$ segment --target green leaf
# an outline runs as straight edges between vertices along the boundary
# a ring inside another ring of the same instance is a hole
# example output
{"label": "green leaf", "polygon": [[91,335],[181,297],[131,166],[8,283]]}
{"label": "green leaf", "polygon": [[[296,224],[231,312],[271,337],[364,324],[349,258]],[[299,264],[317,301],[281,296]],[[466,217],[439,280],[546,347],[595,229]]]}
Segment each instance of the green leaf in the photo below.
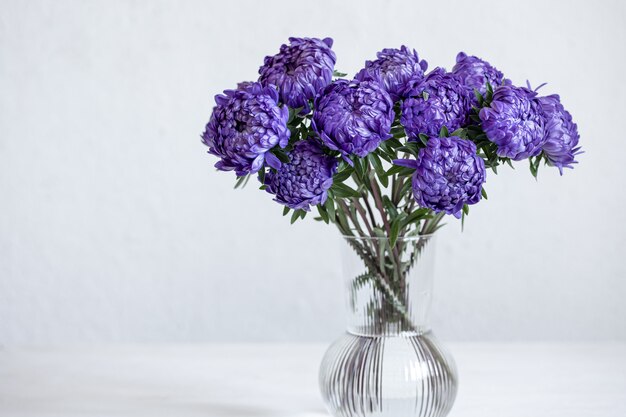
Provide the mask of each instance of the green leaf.
{"label": "green leaf", "polygon": [[369,153],[368,157],[382,185],[386,188],[388,185],[388,179],[385,171],[382,165],[382,163],[379,157],[376,153]]}
{"label": "green leaf", "polygon": [[541,160],[541,155],[534,158],[529,158],[530,168],[531,173],[535,179],[536,177],[537,179],[538,170]]}
{"label": "green leaf", "polygon": [[382,174],[380,175],[384,175],[385,173],[384,169],[383,169],[381,161],[379,157],[376,153],[369,153],[368,157],[376,172]]}
{"label": "green leaf", "polygon": [[363,175],[364,173],[364,177],[366,176],[369,169],[369,163],[367,158],[357,158],[357,161],[361,164]]}
{"label": "green leaf", "polygon": [[381,154],[392,153],[393,151],[385,142],[381,142],[378,148],[381,152],[382,150]]}
{"label": "green leaf", "polygon": [[393,166],[389,168],[386,172],[387,177],[388,176],[391,176],[399,173],[404,167],[397,165],[393,165]]}
{"label": "green leaf", "polygon": [[464,230],[464,226],[465,218],[469,213],[469,207],[466,203],[463,207],[462,215],[461,220],[462,231]]}
{"label": "green leaf", "polygon": [[449,133],[447,128],[444,124],[444,126],[442,126],[440,130],[439,135],[440,138],[447,137],[449,136]]}
{"label": "green leaf", "polygon": [[488,200],[488,196],[486,191],[484,187],[481,190],[481,194],[484,199],[487,200]]}
{"label": "green leaf", "polygon": [[421,142],[425,145],[427,145],[428,139],[429,139],[427,135],[419,133],[421,134],[418,135]]}
{"label": "green leaf", "polygon": [[470,114],[470,116],[469,116],[471,120],[477,123],[480,123],[481,121],[480,117],[478,115],[474,114]]}
{"label": "green leaf", "polygon": [[403,222],[400,228],[404,228],[409,225],[415,222],[429,217],[430,215],[430,210],[426,208],[420,208],[415,210],[406,217]]}
{"label": "green leaf", "polygon": [[335,213],[340,224],[346,231],[350,229],[350,228],[346,215],[343,210],[339,207],[338,208]]}
{"label": "green leaf", "polygon": [[293,121],[296,115],[295,109],[290,108],[288,109],[289,113],[287,124],[291,124]]}
{"label": "green leaf", "polygon": [[[395,152],[394,152],[390,150],[389,151],[388,153],[382,152],[379,153],[379,157],[390,163],[392,163],[392,159],[396,157]],[[381,145],[383,145],[382,143]]]}
{"label": "green leaf", "polygon": [[265,170],[263,166],[258,172],[258,178],[260,183],[263,184],[265,183]]}
{"label": "green leaf", "polygon": [[318,203],[317,208],[319,213],[322,220],[327,224],[329,223],[329,220],[328,213],[323,205],[319,204]]}
{"label": "green leaf", "polygon": [[400,176],[408,176],[412,175],[415,171],[415,169],[413,168],[405,167],[397,165],[393,165],[390,169],[386,171],[386,176],[391,176],[397,174]]}
{"label": "green leaf", "polygon": [[396,207],[391,200],[388,195],[384,195],[382,198],[384,207],[389,214],[391,218],[394,218],[398,216],[398,212]]}
{"label": "green leaf", "polygon": [[289,207],[285,206],[283,210],[283,216],[287,215],[289,213],[290,209]]}
{"label": "green leaf", "polygon": [[392,249],[395,246],[398,236],[400,228],[400,219],[401,218],[397,217],[392,221],[391,225],[390,236],[390,245]]}
{"label": "green leaf", "polygon": [[277,147],[275,147],[269,152],[271,152],[283,163],[288,163],[290,160],[289,156],[281,149]]}
{"label": "green leaf", "polygon": [[336,218],[334,202],[332,198],[329,196],[326,201],[325,203],[325,207],[328,213],[329,219],[334,222],[335,222]]}
{"label": "green leaf", "polygon": [[384,176],[380,176],[379,179],[384,188],[387,188],[389,184],[389,182],[388,177],[383,175]]}
{"label": "green leaf", "polygon": [[398,148],[402,146],[402,144],[398,139],[394,138],[389,138],[391,139],[387,139],[384,143],[392,148]]}
{"label": "green leaf", "polygon": [[381,271],[385,271],[385,254],[387,243],[387,239],[389,238],[381,228],[375,227],[373,231],[375,235],[378,239],[379,249],[379,266]]}
{"label": "green leaf", "polygon": [[331,190],[333,191],[334,195],[340,198],[360,197],[361,195],[357,191],[346,185],[341,183],[336,183],[332,185]]}
{"label": "green leaf", "polygon": [[300,214],[300,210],[295,210],[292,215],[291,217],[290,224],[296,223],[294,222],[299,218]]}
{"label": "green leaf", "polygon": [[245,175],[240,177],[237,177],[237,180],[235,184],[234,189],[241,188],[239,187],[243,188],[247,182],[247,181],[249,178],[250,174]]}
{"label": "green leaf", "polygon": [[[407,142],[406,144],[396,150],[403,152],[406,152],[411,154],[417,157],[417,156],[419,152],[419,147],[417,143],[415,142]],[[425,141],[424,144],[426,143]]]}
{"label": "green leaf", "polygon": [[392,129],[391,132],[392,135],[394,139],[398,140],[399,139],[406,137],[406,132],[403,126],[399,126],[397,127]]}
{"label": "green leaf", "polygon": [[336,70],[333,71],[333,76],[336,77],[343,77],[347,76],[347,73],[343,73]]}
{"label": "green leaf", "polygon": [[482,133],[483,131],[481,127],[477,125],[470,125],[463,128],[470,132],[473,132]]}
{"label": "green leaf", "polygon": [[483,107],[489,106],[491,104],[493,97],[493,91],[490,84],[487,81],[487,89],[486,93],[484,97],[483,103]]}
{"label": "green leaf", "polygon": [[353,166],[354,172],[356,175],[361,181],[365,181],[365,176],[366,178],[365,172],[363,169],[363,165],[362,165],[357,157],[356,156],[353,160]]}
{"label": "green leaf", "polygon": [[354,168],[347,166],[347,167],[333,176],[333,183],[340,183],[344,181],[351,176],[354,171]]}
{"label": "green leaf", "polygon": [[308,138],[310,136],[310,132],[308,127],[306,125],[302,124],[300,126],[300,135],[303,140]]}
{"label": "green leaf", "polygon": [[400,195],[402,196],[407,195],[411,192],[412,186],[412,181],[406,181],[403,185],[400,191]]}
{"label": "green leaf", "polygon": [[424,100],[428,100],[429,98],[429,94],[425,91],[423,91],[422,94],[422,96]]}
{"label": "green leaf", "polygon": [[481,108],[483,105],[484,99],[482,95],[479,91],[479,90],[474,88],[474,90],[473,91],[479,105]]}
{"label": "green leaf", "polygon": [[466,139],[468,138],[467,130],[463,128],[459,128],[451,133],[450,136],[454,136]]}

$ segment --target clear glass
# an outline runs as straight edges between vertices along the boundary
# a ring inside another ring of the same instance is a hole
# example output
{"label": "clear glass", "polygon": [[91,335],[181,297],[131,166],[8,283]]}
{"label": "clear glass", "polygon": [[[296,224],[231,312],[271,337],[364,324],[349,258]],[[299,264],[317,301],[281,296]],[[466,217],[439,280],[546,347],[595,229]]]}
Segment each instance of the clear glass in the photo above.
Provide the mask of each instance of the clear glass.
{"label": "clear glass", "polygon": [[408,417],[417,416],[442,417],[447,415],[453,404],[457,390],[457,375],[454,361],[432,334],[429,323],[433,284],[434,236],[399,238],[393,248],[387,238],[345,237],[343,264],[347,290],[347,332],[330,346],[321,364],[319,379],[322,395],[331,414],[336,417]]}

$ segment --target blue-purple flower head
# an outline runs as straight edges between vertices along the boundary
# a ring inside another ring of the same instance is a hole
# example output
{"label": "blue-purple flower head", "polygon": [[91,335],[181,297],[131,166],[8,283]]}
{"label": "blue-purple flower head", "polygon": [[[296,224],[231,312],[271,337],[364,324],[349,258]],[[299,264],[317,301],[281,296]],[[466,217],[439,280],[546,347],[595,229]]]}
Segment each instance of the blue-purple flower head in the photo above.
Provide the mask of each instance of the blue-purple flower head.
{"label": "blue-purple flower head", "polygon": [[545,126],[545,134],[546,140],[542,148],[544,154],[549,164],[558,167],[560,173],[563,174],[563,168],[573,168],[573,164],[577,163],[574,156],[582,152],[578,146],[579,137],[577,126],[572,120],[570,113],[565,109],[561,103],[558,95],[551,95],[544,97],[539,97],[538,100],[540,104]]}
{"label": "blue-purple flower head", "polygon": [[493,99],[489,107],[482,108],[479,113],[482,127],[490,141],[496,144],[498,148],[497,153],[499,157],[506,157],[516,161],[536,156],[540,153],[545,142],[544,122],[541,112],[541,107],[536,98],[536,93],[527,88],[504,85],[494,89]]}
{"label": "blue-purple flower head", "polygon": [[333,182],[332,178],[337,168],[337,163],[336,159],[325,154],[320,146],[314,140],[304,140],[296,143],[293,149],[289,154],[290,161],[281,165],[277,170],[268,172],[265,177],[266,191],[276,196],[274,200],[295,210],[299,209],[309,211],[311,206],[324,203],[327,198],[327,192]]}
{"label": "blue-purple flower head", "polygon": [[489,83],[494,89],[504,83],[510,83],[510,81],[504,79],[503,73],[489,63],[475,56],[469,56],[463,52],[459,52],[456,58],[456,63],[451,72],[458,76],[464,84],[473,90],[476,89],[484,96],[487,90],[487,83]]}
{"label": "blue-purple flower head", "polygon": [[347,161],[349,156],[354,155],[364,157],[379,146],[381,142],[391,137],[391,125],[394,119],[393,103],[389,95],[377,82],[337,80],[323,90],[315,99],[312,126],[323,142],[330,149],[339,151]]}
{"label": "blue-purple flower head", "polygon": [[203,143],[209,147],[209,153],[217,156],[221,159],[214,166],[220,170],[227,171],[234,170],[238,176],[258,172],[268,157],[268,162],[272,165],[277,165],[276,157],[267,152],[277,145],[283,148],[287,145],[290,135],[287,123],[289,114],[286,107],[278,107],[278,94],[274,86],[264,87],[258,83],[243,83],[235,90],[225,90],[223,94],[215,96],[216,104],[202,137]]}
{"label": "blue-purple flower head", "polygon": [[395,164],[416,168],[412,181],[412,187],[415,200],[422,207],[429,208],[436,212],[444,212],[460,218],[464,204],[471,205],[477,203],[481,198],[482,185],[485,181],[486,175],[484,161],[476,153],[476,145],[472,142],[454,136],[441,138],[433,137],[429,139],[425,148],[420,149],[417,160],[394,160]]}
{"label": "blue-purple flower head", "polygon": [[407,84],[410,79],[421,80],[428,66],[425,60],[420,61],[417,52],[402,45],[400,49],[395,49],[387,48],[377,53],[377,59],[373,61],[366,61],[365,66],[354,78],[361,81],[374,81],[380,83],[383,87],[390,95],[395,102],[402,97]]}
{"label": "blue-purple flower head", "polygon": [[293,108],[303,108],[302,112],[306,114],[309,110],[309,100],[313,100],[317,93],[331,82],[337,55],[331,50],[333,42],[331,38],[320,39],[314,38],[299,38],[291,37],[289,45],[283,44],[278,54],[266,57],[263,65],[259,70],[259,81],[264,85],[273,85],[277,87],[282,102]]}
{"label": "blue-purple flower head", "polygon": [[405,93],[406,98],[402,103],[402,111],[401,122],[409,138],[415,140],[420,133],[432,136],[437,136],[444,125],[450,132],[464,126],[468,123],[471,106],[472,91],[461,82],[459,78],[441,68],[437,68],[432,71],[422,80],[410,80]]}

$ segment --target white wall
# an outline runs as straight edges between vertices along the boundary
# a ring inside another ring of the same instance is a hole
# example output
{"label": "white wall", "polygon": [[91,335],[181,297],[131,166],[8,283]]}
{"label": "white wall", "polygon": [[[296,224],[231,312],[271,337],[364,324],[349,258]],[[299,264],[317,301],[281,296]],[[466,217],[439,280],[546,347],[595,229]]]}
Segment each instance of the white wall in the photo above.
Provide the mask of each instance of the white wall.
{"label": "white wall", "polygon": [[549,82],[542,92],[559,92],[578,123],[584,149],[579,166],[560,178],[556,169],[542,169],[538,182],[532,179],[525,164],[487,179],[490,199],[472,208],[464,233],[453,218],[439,236],[434,326],[440,337],[456,340],[569,340],[626,339],[626,228],[623,216],[626,180],[624,126],[626,8],[623,2],[543,1],[403,2],[347,2],[67,1],[0,1],[0,345],[120,342],[330,340],[343,330],[343,313],[337,232],[311,220],[291,227],[269,195],[255,190],[232,191],[233,174],[217,173],[199,138],[213,106],[213,95],[243,80],[253,79],[264,55],[273,54],[290,35],[334,37],[338,69],[351,74],[383,47],[412,46],[432,65],[451,67],[459,49],[487,58],[518,84]]}

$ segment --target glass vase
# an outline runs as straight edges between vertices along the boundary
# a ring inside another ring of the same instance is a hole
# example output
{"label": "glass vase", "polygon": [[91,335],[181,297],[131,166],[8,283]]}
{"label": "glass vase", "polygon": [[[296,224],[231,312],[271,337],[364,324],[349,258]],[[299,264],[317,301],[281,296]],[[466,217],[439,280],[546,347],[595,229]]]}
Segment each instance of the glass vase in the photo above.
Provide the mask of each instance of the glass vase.
{"label": "glass vase", "polygon": [[452,407],[457,391],[457,376],[454,361],[433,335],[429,325],[429,318],[433,285],[434,237],[430,235],[398,239],[393,246],[388,238],[345,237],[343,260],[343,271],[347,288],[347,332],[330,346],[322,361],[319,378],[322,395],[329,411],[334,417],[407,417],[420,416],[439,417],[446,416]]}

